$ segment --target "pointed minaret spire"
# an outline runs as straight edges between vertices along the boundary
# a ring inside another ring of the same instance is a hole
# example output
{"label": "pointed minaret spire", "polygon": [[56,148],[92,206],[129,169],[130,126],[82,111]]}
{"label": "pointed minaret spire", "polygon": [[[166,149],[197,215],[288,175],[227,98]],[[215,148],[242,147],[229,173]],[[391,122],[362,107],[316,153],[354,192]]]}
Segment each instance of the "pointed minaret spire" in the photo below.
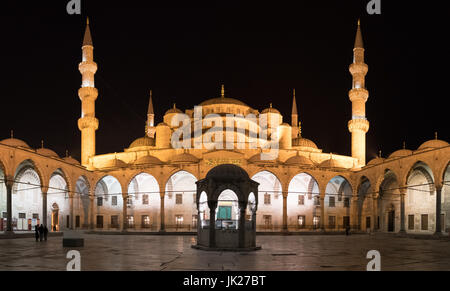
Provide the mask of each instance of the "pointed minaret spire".
{"label": "pointed minaret spire", "polygon": [[222,84],[221,87],[221,98],[225,98],[225,93],[224,84]]}
{"label": "pointed minaret spire", "polygon": [[156,129],[154,126],[154,111],[152,97],[152,90],[150,90],[150,94],[148,107],[147,118],[146,126],[145,130],[148,137],[154,137],[156,130]]}
{"label": "pointed minaret spire", "polygon": [[299,126],[297,108],[295,91],[295,87],[293,90],[293,98],[292,109],[291,120],[292,134],[292,138],[297,138],[299,135]]}
{"label": "pointed minaret spire", "polygon": [[86,24],[86,28],[83,41],[83,46],[84,46],[88,45],[93,46],[93,44],[90,30],[89,23],[89,18],[87,18]]}
{"label": "pointed minaret spire", "polygon": [[44,148],[44,140],[41,140],[41,148]]}
{"label": "pointed minaret spire", "polygon": [[364,48],[362,35],[360,25],[360,19],[358,19],[357,31],[355,41],[354,48]]}

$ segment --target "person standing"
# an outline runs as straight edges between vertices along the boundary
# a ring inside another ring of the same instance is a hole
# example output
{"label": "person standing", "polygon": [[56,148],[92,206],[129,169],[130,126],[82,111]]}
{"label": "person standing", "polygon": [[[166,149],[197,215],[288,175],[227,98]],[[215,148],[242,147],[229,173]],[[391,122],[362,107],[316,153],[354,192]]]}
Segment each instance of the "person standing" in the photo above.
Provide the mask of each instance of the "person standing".
{"label": "person standing", "polygon": [[44,240],[47,241],[48,229],[46,225],[44,225],[43,233],[44,235]]}
{"label": "person standing", "polygon": [[39,230],[38,225],[35,225],[35,238],[37,243],[38,241],[40,236],[39,235]]}
{"label": "person standing", "polygon": [[43,240],[44,228],[42,223],[39,227],[39,233],[40,241],[41,241]]}

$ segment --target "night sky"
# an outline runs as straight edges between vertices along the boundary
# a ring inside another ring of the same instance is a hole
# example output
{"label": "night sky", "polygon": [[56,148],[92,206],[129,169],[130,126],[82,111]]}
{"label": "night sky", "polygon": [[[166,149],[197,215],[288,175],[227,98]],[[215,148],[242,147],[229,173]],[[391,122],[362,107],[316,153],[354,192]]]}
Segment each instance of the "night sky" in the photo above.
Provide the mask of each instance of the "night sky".
{"label": "night sky", "polygon": [[[400,148],[405,140],[407,148],[415,149],[423,142],[433,138],[436,130],[440,139],[450,141],[447,121],[448,107],[442,100],[448,95],[432,94],[422,76],[437,74],[433,70],[423,71],[419,66],[424,59],[421,48],[424,29],[421,24],[421,7],[382,0],[382,15],[368,15],[365,8],[368,1],[335,1],[255,2],[211,1],[204,3],[193,1],[82,1],[82,15],[67,15],[65,6],[68,0],[27,2],[19,1],[4,1],[0,14],[0,30],[2,38],[1,98],[0,139],[8,138],[12,128],[16,138],[22,139],[34,148],[40,147],[42,138],[45,145],[64,157],[66,148],[73,157],[80,159],[80,133],[76,124],[81,112],[81,103],[77,95],[81,82],[78,64],[81,60],[81,45],[85,28],[86,16],[90,18],[95,60],[100,68],[94,78],[100,94],[96,102],[96,116],[101,124],[97,133],[97,154],[123,151],[135,139],[143,136],[149,92],[152,88],[157,124],[174,102],[183,110],[220,94],[220,85],[224,82],[227,97],[236,98],[259,110],[268,107],[270,102],[284,115],[284,121],[290,123],[292,88],[296,88],[297,101],[303,136],[313,140],[323,151],[350,155],[350,135],[346,125],[351,116],[351,105],[348,96],[352,80],[348,68],[351,62],[357,20],[360,16],[369,73],[366,78],[366,86],[370,93],[366,108],[371,127],[367,135],[367,156],[370,161],[381,149],[384,156]],[[429,59],[438,59],[443,50],[436,49]]]}

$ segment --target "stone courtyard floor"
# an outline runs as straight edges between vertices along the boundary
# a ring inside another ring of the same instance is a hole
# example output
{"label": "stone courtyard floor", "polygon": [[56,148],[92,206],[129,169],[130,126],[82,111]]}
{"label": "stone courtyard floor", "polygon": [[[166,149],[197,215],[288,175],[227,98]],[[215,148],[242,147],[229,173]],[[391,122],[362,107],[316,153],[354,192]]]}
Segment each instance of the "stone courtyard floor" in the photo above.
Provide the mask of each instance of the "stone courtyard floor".
{"label": "stone courtyard floor", "polygon": [[[365,257],[369,250],[378,250],[381,255],[381,270],[450,270],[450,240],[442,240],[404,238],[381,234],[371,235],[352,235],[347,237],[342,235],[309,235],[275,236],[269,235],[257,236],[257,244],[262,246],[262,250],[251,252],[211,252],[192,249],[191,245],[195,243],[195,236],[157,235],[85,235],[85,246],[81,248],[72,248],[81,251],[81,270],[188,270],[192,271],[205,270],[247,270],[263,271],[274,270],[359,270],[364,271],[369,260]],[[62,248],[62,237],[52,237],[46,242],[36,242],[31,238],[7,239],[0,240],[0,270],[52,270],[65,271],[67,262],[66,255],[70,248]]]}

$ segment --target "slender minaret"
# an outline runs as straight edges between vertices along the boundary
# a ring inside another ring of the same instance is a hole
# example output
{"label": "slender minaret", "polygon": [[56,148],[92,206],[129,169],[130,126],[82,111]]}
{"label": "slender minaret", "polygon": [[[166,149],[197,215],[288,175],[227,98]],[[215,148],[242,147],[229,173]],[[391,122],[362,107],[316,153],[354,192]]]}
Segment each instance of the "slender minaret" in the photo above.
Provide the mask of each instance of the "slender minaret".
{"label": "slender minaret", "polygon": [[352,136],[351,147],[352,145],[352,157],[357,158],[359,167],[365,166],[366,161],[366,134],[369,128],[369,121],[366,119],[365,106],[369,94],[365,87],[365,77],[368,71],[368,67],[364,62],[364,50],[362,36],[360,26],[360,22],[358,19],[358,24],[354,48],[353,51],[354,56],[353,59],[353,63],[350,65],[349,70],[353,78],[352,88],[349,92],[349,98],[352,103],[352,120],[349,121],[348,126]]}
{"label": "slender minaret", "polygon": [[150,95],[149,100],[147,117],[146,128],[146,133],[148,137],[154,138],[155,132],[156,132],[156,128],[154,125],[154,112],[152,98],[152,90],[150,90]]}
{"label": "slender minaret", "polygon": [[98,128],[99,123],[95,116],[95,100],[97,99],[98,93],[94,83],[94,75],[97,70],[97,65],[93,60],[93,48],[94,50],[89,27],[89,19],[87,19],[87,23],[82,48],[82,61],[79,65],[79,70],[82,76],[82,84],[78,92],[79,97],[82,102],[82,108],[81,117],[78,121],[78,126],[81,132],[81,164],[86,167],[89,165],[89,158],[95,155],[95,132]]}
{"label": "slender minaret", "polygon": [[293,89],[293,100],[292,109],[291,120],[292,134],[292,138],[297,138],[299,134],[298,123],[298,119],[297,106],[296,102],[295,89]]}

